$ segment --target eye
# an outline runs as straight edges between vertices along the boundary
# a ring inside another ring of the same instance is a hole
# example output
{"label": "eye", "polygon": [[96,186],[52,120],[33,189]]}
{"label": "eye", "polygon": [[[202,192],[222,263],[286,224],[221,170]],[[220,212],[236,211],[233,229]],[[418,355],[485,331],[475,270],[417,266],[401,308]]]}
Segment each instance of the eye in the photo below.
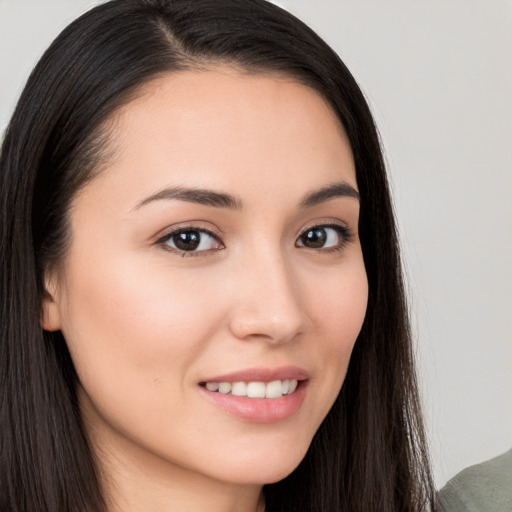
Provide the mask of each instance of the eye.
{"label": "eye", "polygon": [[313,249],[321,249],[340,250],[352,239],[352,235],[350,231],[347,227],[339,225],[321,225],[309,228],[300,235],[296,243],[297,246],[310,248]]}
{"label": "eye", "polygon": [[200,252],[224,248],[218,237],[206,230],[195,228],[181,228],[179,229],[167,234],[156,242],[158,244],[162,244],[168,247],[169,249],[177,251],[183,254],[188,253]]}

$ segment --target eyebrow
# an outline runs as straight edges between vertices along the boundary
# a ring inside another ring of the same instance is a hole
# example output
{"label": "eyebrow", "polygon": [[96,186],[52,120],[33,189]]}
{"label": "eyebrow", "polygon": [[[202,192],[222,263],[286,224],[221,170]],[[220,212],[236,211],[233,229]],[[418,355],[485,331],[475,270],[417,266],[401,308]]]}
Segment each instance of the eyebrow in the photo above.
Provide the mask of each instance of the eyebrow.
{"label": "eyebrow", "polygon": [[[183,187],[179,186],[166,188],[144,199],[135,206],[134,211],[152,202],[162,200],[179,200],[214,207],[241,210],[243,206],[242,200],[236,196],[229,194],[206,189]],[[339,182],[327,186],[307,194],[300,203],[300,208],[308,208],[338,197],[351,197],[360,200],[359,192],[353,187],[345,182]]]}
{"label": "eyebrow", "polygon": [[242,201],[238,198],[232,195],[205,189],[180,187],[170,187],[162,190],[146,198],[136,205],[135,210],[140,208],[151,202],[161,200],[173,200],[173,199],[220,208],[236,209],[238,210],[242,209]]}
{"label": "eyebrow", "polygon": [[318,190],[307,194],[301,203],[301,208],[308,208],[338,197],[349,197],[354,198],[360,201],[360,196],[357,190],[346,182],[341,182],[337,183],[334,183]]}

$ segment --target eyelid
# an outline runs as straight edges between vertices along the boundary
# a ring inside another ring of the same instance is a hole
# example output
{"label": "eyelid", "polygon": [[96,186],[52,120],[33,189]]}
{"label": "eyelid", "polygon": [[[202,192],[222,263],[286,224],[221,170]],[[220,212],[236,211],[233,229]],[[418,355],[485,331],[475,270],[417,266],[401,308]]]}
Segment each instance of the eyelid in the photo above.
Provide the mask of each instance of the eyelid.
{"label": "eyelid", "polygon": [[180,233],[188,231],[195,231],[206,234],[216,240],[224,248],[224,243],[221,234],[216,230],[209,227],[205,227],[205,223],[200,221],[190,221],[185,223],[171,226],[165,229],[163,233],[157,235],[152,245],[158,246],[169,252],[185,257],[203,256],[204,255],[218,250],[185,251],[172,247],[166,243],[172,237]]}
{"label": "eyelid", "polygon": [[342,221],[328,218],[330,219],[317,219],[308,223],[302,228],[298,234],[299,236],[306,231],[313,228],[318,227],[332,227],[336,228],[336,227],[346,230],[351,230],[347,222]]}
{"label": "eyelid", "polygon": [[311,248],[304,245],[299,245],[299,247],[317,252],[329,253],[330,252],[338,252],[344,249],[347,244],[353,241],[355,237],[355,233],[347,223],[342,221],[330,219],[320,220],[316,220],[306,225],[300,232],[296,238],[296,245],[301,236],[309,230],[323,228],[329,228],[336,229],[339,233],[341,240],[340,244],[336,247],[318,248]]}
{"label": "eyelid", "polygon": [[202,221],[187,221],[182,223],[178,223],[167,227],[163,230],[160,230],[159,233],[152,237],[153,244],[157,244],[161,243],[170,237],[170,235],[189,230],[193,230],[203,232],[215,238],[222,243],[223,234],[209,223]]}
{"label": "eyelid", "polygon": [[332,228],[341,230],[345,236],[351,239],[355,236],[355,233],[349,225],[348,223],[339,220],[329,219],[318,219],[307,224],[301,229],[296,238],[298,238],[307,231],[316,228]]}

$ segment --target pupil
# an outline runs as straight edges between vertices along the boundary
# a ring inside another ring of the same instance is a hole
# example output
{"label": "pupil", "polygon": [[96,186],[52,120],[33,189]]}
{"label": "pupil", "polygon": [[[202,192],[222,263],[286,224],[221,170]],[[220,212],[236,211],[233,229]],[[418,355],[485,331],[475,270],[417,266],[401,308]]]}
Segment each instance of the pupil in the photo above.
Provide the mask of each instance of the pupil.
{"label": "pupil", "polygon": [[317,229],[313,229],[308,231],[305,236],[305,240],[303,240],[304,245],[315,248],[323,247],[326,241],[327,237],[326,233],[324,229],[319,228]]}
{"label": "pupil", "polygon": [[185,250],[192,250],[196,249],[199,245],[200,241],[200,234],[196,231],[187,231],[178,234],[173,237],[174,244],[178,249]]}

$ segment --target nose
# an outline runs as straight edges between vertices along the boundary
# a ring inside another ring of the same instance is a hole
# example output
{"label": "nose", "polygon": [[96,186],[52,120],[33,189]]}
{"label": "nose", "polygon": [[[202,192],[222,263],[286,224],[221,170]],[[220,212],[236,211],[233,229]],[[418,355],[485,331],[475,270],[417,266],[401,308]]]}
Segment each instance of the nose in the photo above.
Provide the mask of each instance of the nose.
{"label": "nose", "polygon": [[260,339],[273,344],[285,343],[293,339],[302,332],[305,326],[306,317],[299,285],[292,269],[279,254],[267,254],[263,257],[260,252],[260,257],[254,255],[249,261],[240,262],[241,268],[234,275],[234,286],[236,290],[234,296],[234,304],[230,316],[230,331],[240,340]]}

